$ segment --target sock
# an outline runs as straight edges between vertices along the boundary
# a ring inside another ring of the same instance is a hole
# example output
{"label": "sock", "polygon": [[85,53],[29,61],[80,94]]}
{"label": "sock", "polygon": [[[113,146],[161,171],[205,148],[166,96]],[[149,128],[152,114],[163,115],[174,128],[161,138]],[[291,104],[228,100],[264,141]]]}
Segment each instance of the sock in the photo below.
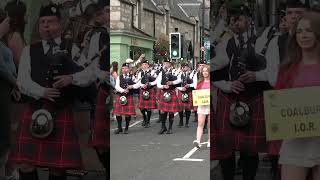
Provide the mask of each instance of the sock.
{"label": "sock", "polygon": [[122,116],[116,116],[117,121],[118,125],[118,130],[122,130]]}
{"label": "sock", "polygon": [[161,118],[162,124],[162,129],[166,129],[166,121],[168,113],[166,112],[165,111],[162,115],[162,120]]}
{"label": "sock", "polygon": [[174,119],[174,114],[173,113],[169,113],[169,129],[172,130],[172,127]]}
{"label": "sock", "polygon": [[243,180],[254,180],[256,176],[257,171],[259,162],[259,159],[258,154],[250,154],[245,152],[241,152],[240,155],[242,159],[243,166],[242,170],[243,174]]}
{"label": "sock", "polygon": [[36,180],[40,179],[38,177],[38,173],[36,169],[31,172],[22,172],[20,169],[19,172],[19,178],[20,176],[19,180]]}
{"label": "sock", "polygon": [[191,111],[190,110],[186,110],[186,124],[189,124],[190,117],[191,115]]}
{"label": "sock", "polygon": [[146,117],[147,119],[146,114],[146,109],[141,109],[141,114],[142,112],[144,122],[146,122]]}
{"label": "sock", "polygon": [[150,123],[150,121],[152,113],[150,109],[148,110],[147,111],[147,123]]}
{"label": "sock", "polygon": [[65,173],[61,175],[56,175],[49,173],[49,180],[67,180],[67,177]]}
{"label": "sock", "polygon": [[128,117],[125,117],[126,124],[125,129],[128,130],[130,121],[131,120],[131,116],[126,116]]}
{"label": "sock", "polygon": [[181,111],[180,113],[179,111],[179,116],[180,120],[179,125],[182,125],[183,123],[183,111]]}
{"label": "sock", "polygon": [[226,159],[222,160],[220,160],[220,162],[223,180],[234,180],[235,168],[235,157],[233,154],[232,156]]}

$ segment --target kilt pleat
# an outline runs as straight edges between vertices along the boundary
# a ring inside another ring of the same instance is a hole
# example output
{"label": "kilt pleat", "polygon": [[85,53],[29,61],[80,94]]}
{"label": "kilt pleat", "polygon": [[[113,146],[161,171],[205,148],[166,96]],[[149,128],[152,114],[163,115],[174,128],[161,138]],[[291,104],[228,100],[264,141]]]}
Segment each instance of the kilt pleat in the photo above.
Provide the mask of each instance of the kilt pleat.
{"label": "kilt pleat", "polygon": [[[175,89],[172,89],[168,90],[161,90],[161,91],[159,99],[159,107],[158,109],[165,112],[178,112],[182,111],[182,106],[179,99],[178,98],[177,94]],[[171,95],[171,101],[169,102],[165,102],[163,96],[163,95],[165,92],[169,92]]]}
{"label": "kilt pleat", "polygon": [[156,92],[155,88],[152,88],[148,90],[150,94],[150,99],[148,100],[144,100],[143,97],[143,92],[145,91],[144,89],[140,89],[139,101],[138,108],[141,109],[156,109],[157,107],[156,96]]}
{"label": "kilt pleat", "polygon": [[193,104],[192,95],[192,91],[187,92],[187,93],[189,97],[189,101],[187,102],[182,102],[182,94],[184,94],[180,91],[178,91],[178,97],[180,101],[180,105],[181,104],[183,109],[186,110],[192,110],[194,109]]}
{"label": "kilt pleat", "polygon": [[159,102],[160,101],[161,95],[161,89],[157,88],[156,91],[156,98],[157,96],[156,101]]}
{"label": "kilt pleat", "polygon": [[108,95],[107,91],[101,88],[100,88],[98,92],[96,108],[95,114],[95,118],[93,121],[91,138],[89,144],[92,146],[97,147],[101,147],[103,148],[108,147],[109,143],[109,136],[108,138],[109,133],[107,132],[109,128],[110,118],[110,113],[106,111],[106,106],[105,102]]}
{"label": "kilt pleat", "polygon": [[266,141],[265,130],[264,110],[263,101],[263,97],[259,96],[249,99],[245,97],[240,97],[240,100],[248,104],[251,110],[251,120],[247,128],[241,129],[235,128],[230,125],[229,120],[230,107],[235,101],[235,97],[226,94],[218,90],[217,98],[217,105],[212,124],[212,138],[213,143],[211,149],[212,160],[217,160],[224,159],[231,156],[233,151],[238,150],[255,153],[268,151],[268,145]]}
{"label": "kilt pleat", "polygon": [[120,103],[120,99],[121,95],[117,94],[116,95],[115,103],[114,107],[113,114],[118,115],[127,115],[131,116],[132,115],[136,115],[134,102],[133,97],[132,95],[126,95],[127,99],[127,101],[128,101],[126,105],[121,105]]}
{"label": "kilt pleat", "polygon": [[33,138],[29,131],[29,126],[33,112],[30,106],[27,106],[20,123],[20,126],[17,133],[16,145],[14,149],[12,150],[9,158],[11,162],[14,162],[18,164],[28,164],[39,167],[59,168],[64,169],[77,169],[82,167],[80,149],[78,140],[77,135],[74,128],[73,113],[71,105],[56,114],[55,123],[55,128],[52,134],[45,139],[41,139]]}

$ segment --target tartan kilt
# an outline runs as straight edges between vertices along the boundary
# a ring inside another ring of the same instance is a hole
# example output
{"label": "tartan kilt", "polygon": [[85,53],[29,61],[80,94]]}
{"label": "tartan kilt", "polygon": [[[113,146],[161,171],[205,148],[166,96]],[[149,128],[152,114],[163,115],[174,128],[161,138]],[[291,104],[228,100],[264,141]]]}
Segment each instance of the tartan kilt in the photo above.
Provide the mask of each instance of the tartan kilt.
{"label": "tartan kilt", "polygon": [[144,100],[143,97],[143,92],[145,91],[144,89],[140,89],[139,102],[138,108],[141,109],[156,109],[157,107],[156,96],[156,92],[155,88],[151,88],[148,90],[150,94],[150,99],[148,100]]}
{"label": "tartan kilt", "polygon": [[106,136],[110,134],[107,132],[109,128],[110,117],[110,113],[106,111],[106,104],[105,104],[108,93],[107,91],[101,88],[100,88],[98,92],[96,108],[95,113],[95,118],[93,121],[91,138],[88,144],[94,147],[100,147],[104,148],[108,147],[109,143],[108,140],[110,139]]}
{"label": "tartan kilt", "polygon": [[182,108],[186,110],[192,110],[194,109],[193,104],[192,95],[192,91],[187,92],[187,93],[189,97],[189,101],[187,102],[182,102],[182,93],[183,95],[182,91],[178,91],[178,97],[180,101]]}
{"label": "tartan kilt", "polygon": [[[168,90],[161,90],[161,93],[159,99],[159,104],[158,102],[159,107],[158,109],[165,112],[178,112],[182,111],[182,106],[179,99],[178,98],[177,94],[175,89],[172,89]],[[164,101],[163,96],[163,95],[165,92],[169,92],[171,94],[171,98],[172,98],[170,102],[169,103]]]}
{"label": "tartan kilt", "polygon": [[43,167],[63,169],[80,169],[82,165],[79,142],[74,127],[73,115],[73,111],[71,106],[67,106],[60,112],[56,113],[55,124],[55,128],[51,135],[45,139],[41,139],[33,138],[29,130],[29,124],[30,124],[33,111],[29,105],[27,105],[22,117],[19,128],[17,132],[16,146],[12,150],[9,158],[11,162],[14,162],[18,164],[27,164],[39,167]]}
{"label": "tartan kilt", "polygon": [[122,95],[116,94],[115,105],[114,104],[113,114],[121,116],[122,115],[126,115],[130,116],[132,115],[136,115],[134,102],[133,99],[133,95],[126,95],[127,99],[127,101],[128,101],[126,105],[121,105],[119,101],[121,96]]}
{"label": "tartan kilt", "polygon": [[272,141],[269,141],[268,144],[268,153],[269,155],[278,156],[280,152],[280,149],[282,144],[282,140],[276,140]]}
{"label": "tartan kilt", "polygon": [[218,90],[217,97],[217,105],[216,110],[214,116],[214,121],[212,121],[212,138],[213,143],[211,149],[211,155],[212,155],[211,159],[215,160],[219,160],[227,158],[231,156],[233,151],[241,150],[242,151],[254,153],[263,152],[268,152],[268,145],[266,141],[265,128],[263,97],[259,96],[249,99],[238,95],[239,99],[240,100],[248,104],[251,110],[251,120],[249,125],[243,129],[237,129],[231,126],[229,121],[229,117],[230,109],[231,104],[235,102],[235,96],[226,94]]}
{"label": "tartan kilt", "polygon": [[156,98],[157,96],[156,101],[159,102],[161,98],[161,89],[157,88],[156,91]]}

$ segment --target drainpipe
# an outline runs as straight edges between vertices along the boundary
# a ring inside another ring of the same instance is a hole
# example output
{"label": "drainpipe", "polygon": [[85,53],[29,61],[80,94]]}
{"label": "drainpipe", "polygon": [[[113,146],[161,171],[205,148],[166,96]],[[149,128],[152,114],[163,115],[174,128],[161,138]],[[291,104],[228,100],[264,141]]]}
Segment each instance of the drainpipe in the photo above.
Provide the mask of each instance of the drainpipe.
{"label": "drainpipe", "polygon": [[153,23],[154,21],[153,26],[153,37],[156,37],[156,15],[157,14],[153,13]]}

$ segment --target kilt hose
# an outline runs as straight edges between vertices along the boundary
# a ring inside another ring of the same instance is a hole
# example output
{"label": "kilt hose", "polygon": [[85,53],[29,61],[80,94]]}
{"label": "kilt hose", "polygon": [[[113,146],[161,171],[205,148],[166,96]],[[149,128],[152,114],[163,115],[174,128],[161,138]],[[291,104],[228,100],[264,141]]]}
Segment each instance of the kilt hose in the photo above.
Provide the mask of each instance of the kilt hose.
{"label": "kilt hose", "polygon": [[109,145],[109,135],[108,130],[110,126],[110,112],[106,112],[106,104],[105,104],[107,96],[108,96],[108,92],[102,88],[100,88],[98,92],[96,108],[95,113],[95,119],[93,120],[92,127],[92,132],[91,137],[89,143],[90,146],[96,147],[107,148]]}
{"label": "kilt hose", "polygon": [[143,99],[143,92],[145,91],[144,89],[140,89],[139,100],[138,108],[141,109],[157,109],[156,94],[156,90],[155,88],[152,88],[148,89],[148,90],[150,94],[150,99],[146,100]]}
{"label": "kilt hose", "polygon": [[[158,109],[164,112],[171,112],[173,113],[182,111],[182,106],[179,99],[178,98],[177,94],[175,89],[169,89],[167,90],[161,90],[161,92],[159,102],[159,107]],[[169,102],[165,102],[163,95],[165,92],[169,92],[171,95],[171,101]]]}
{"label": "kilt hose", "polygon": [[192,95],[192,91],[187,92],[187,93],[189,97],[189,101],[187,102],[182,102],[182,97],[183,93],[182,91],[178,91],[178,97],[180,101],[180,103],[182,107],[181,111],[182,110],[192,110],[194,109],[193,104]]}
{"label": "kilt hose", "polygon": [[214,121],[212,121],[212,141],[213,143],[211,149],[212,160],[219,160],[227,158],[231,156],[233,151],[243,151],[253,153],[264,152],[268,152],[268,145],[266,141],[265,128],[263,97],[259,96],[250,99],[243,97],[239,97],[239,100],[247,103],[251,111],[251,120],[248,126],[242,129],[232,127],[229,121],[229,117],[231,104],[235,103],[235,96],[226,94],[219,90],[218,89],[217,104],[216,110],[214,116]]}
{"label": "kilt hose", "polygon": [[73,111],[72,106],[67,106],[56,114],[54,132],[45,139],[38,139],[33,137],[29,131],[29,125],[31,121],[33,112],[29,104],[26,108],[20,123],[20,126],[17,133],[16,145],[14,149],[12,149],[10,156],[10,161],[19,164],[27,164],[39,167],[43,167],[63,169],[80,169],[82,165],[79,142],[77,136],[76,132],[74,128]]}
{"label": "kilt hose", "polygon": [[115,105],[114,104],[113,114],[120,116],[124,115],[125,116],[129,116],[136,115],[134,102],[133,99],[133,95],[126,95],[127,100],[127,104],[125,105],[121,105],[120,102],[120,97],[123,95],[116,94]]}

